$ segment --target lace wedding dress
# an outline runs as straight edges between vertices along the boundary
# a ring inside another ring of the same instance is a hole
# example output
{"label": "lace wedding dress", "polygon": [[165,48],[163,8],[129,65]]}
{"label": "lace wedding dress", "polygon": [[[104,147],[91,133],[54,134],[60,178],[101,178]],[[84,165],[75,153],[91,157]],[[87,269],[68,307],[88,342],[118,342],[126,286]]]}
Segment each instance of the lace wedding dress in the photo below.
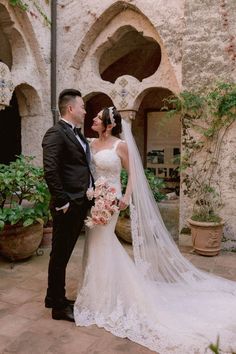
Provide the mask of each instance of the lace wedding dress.
{"label": "lace wedding dress", "polygon": [[[216,291],[212,285],[210,287],[207,276],[193,286],[186,283],[180,283],[149,280],[143,276],[139,269],[120,243],[114,232],[118,214],[114,214],[109,224],[104,226],[97,226],[87,231],[84,258],[84,273],[83,282],[78,294],[74,308],[75,321],[77,326],[87,326],[95,324],[120,337],[129,339],[161,354],[200,354],[212,352],[206,348],[220,336],[220,346],[227,353],[231,353],[231,349],[236,350],[236,286],[230,286],[231,282],[224,284],[224,280],[216,277],[212,281],[222,285],[222,290]],[[121,195],[120,175],[121,167],[121,161],[116,152],[118,140],[112,149],[106,149],[92,153],[92,161],[95,171],[95,179],[103,175],[116,189],[118,199]]]}

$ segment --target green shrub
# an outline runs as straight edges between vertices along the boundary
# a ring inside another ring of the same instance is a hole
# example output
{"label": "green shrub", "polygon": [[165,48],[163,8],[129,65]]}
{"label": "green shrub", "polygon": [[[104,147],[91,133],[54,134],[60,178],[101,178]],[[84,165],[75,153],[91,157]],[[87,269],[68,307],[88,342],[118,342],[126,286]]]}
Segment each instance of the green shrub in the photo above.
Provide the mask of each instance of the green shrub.
{"label": "green shrub", "polygon": [[8,165],[0,164],[0,230],[2,230],[5,225],[12,225],[19,224],[24,226],[28,226],[36,222],[45,223],[50,218],[49,203],[49,192],[44,177],[43,168],[34,166],[32,162],[34,157],[20,155],[16,160]]}

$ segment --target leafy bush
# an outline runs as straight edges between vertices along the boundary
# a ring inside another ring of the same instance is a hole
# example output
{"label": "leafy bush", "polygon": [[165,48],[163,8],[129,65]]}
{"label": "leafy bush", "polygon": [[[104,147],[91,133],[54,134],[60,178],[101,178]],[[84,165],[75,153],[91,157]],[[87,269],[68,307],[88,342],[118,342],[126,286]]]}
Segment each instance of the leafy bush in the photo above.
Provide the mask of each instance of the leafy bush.
{"label": "leafy bush", "polygon": [[5,225],[12,225],[19,224],[24,226],[28,226],[38,222],[43,223],[50,218],[49,205],[49,192],[44,177],[43,169],[41,167],[37,167],[33,165],[32,161],[34,157],[20,155],[16,161],[12,162],[8,165],[0,164],[0,230],[3,229]]}

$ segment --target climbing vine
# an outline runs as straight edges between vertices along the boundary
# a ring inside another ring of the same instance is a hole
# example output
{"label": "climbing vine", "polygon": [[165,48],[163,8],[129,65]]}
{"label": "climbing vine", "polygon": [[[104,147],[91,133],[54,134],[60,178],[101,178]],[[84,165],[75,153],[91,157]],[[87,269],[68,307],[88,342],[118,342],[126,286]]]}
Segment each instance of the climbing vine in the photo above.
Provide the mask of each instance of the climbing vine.
{"label": "climbing vine", "polygon": [[220,186],[218,173],[220,164],[221,153],[225,135],[236,120],[236,84],[228,83],[217,83],[198,92],[183,91],[178,97],[174,96],[166,100],[174,108],[168,113],[171,115],[176,115],[180,117],[182,125],[182,140],[183,152],[181,158],[182,184],[183,194],[189,197],[193,203],[193,210],[192,219],[198,221],[205,221],[218,222],[220,219],[218,212],[222,206]]}
{"label": "climbing vine", "polygon": [[[36,18],[38,18],[38,14],[39,15],[43,18],[44,22],[48,25],[51,25],[51,21],[50,20],[44,12],[37,0],[28,0],[27,2],[20,0],[8,0],[11,6],[17,7],[18,8],[22,11],[26,11],[32,16]],[[49,0],[45,0],[45,4],[49,4]],[[36,13],[35,11],[36,9]]]}

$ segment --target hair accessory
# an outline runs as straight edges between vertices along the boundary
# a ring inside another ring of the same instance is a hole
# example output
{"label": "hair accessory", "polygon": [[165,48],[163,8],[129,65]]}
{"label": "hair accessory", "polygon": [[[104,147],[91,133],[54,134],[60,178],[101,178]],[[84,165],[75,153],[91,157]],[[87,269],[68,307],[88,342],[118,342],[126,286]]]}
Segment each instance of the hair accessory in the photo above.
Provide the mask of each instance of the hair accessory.
{"label": "hair accessory", "polygon": [[109,113],[109,117],[112,125],[114,128],[116,125],[114,116],[113,109],[115,107],[109,107],[108,109]]}

